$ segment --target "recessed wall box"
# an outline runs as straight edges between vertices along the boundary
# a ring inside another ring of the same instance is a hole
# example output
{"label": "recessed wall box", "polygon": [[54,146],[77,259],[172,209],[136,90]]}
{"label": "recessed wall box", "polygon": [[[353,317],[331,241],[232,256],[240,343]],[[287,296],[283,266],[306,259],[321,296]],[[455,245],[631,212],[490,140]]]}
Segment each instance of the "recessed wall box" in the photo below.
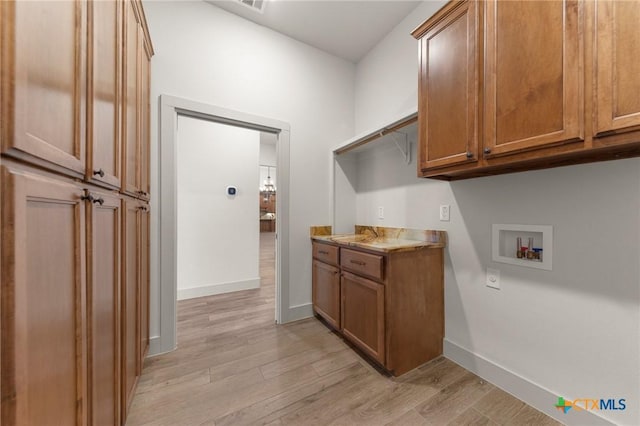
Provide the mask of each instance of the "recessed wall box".
{"label": "recessed wall box", "polygon": [[496,262],[547,270],[552,271],[553,227],[545,225],[492,224],[492,260]]}

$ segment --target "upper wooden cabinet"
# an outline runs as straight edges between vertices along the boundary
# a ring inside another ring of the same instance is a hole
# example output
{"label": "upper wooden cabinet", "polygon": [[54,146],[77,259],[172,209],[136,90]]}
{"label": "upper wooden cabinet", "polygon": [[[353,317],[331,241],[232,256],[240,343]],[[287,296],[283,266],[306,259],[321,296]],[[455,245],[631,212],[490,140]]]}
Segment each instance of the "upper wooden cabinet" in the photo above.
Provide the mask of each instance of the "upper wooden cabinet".
{"label": "upper wooden cabinet", "polygon": [[419,130],[422,140],[418,154],[421,168],[433,168],[476,161],[478,152],[478,72],[477,41],[478,15],[476,2],[455,3],[455,8],[445,15],[434,25],[420,35],[420,48],[419,101],[420,105]]}
{"label": "upper wooden cabinet", "polygon": [[488,0],[484,3],[485,16],[484,127],[483,150],[484,155],[497,155],[523,151],[545,146],[582,139],[583,93],[584,70],[580,37],[582,30],[580,4],[576,1],[508,1]]}
{"label": "upper wooden cabinet", "polygon": [[[457,179],[627,157],[640,156],[640,64],[640,35],[636,25],[640,17],[640,2],[564,0],[560,1],[484,0],[484,1],[451,1],[412,33],[420,42],[419,150],[420,154],[419,176],[446,179]],[[472,31],[471,22],[476,22],[477,31]],[[483,117],[473,121],[470,117]],[[463,156],[466,148],[468,159]]]}
{"label": "upper wooden cabinet", "polygon": [[87,147],[87,180],[105,183],[117,190],[121,184],[120,153],[120,111],[121,51],[122,33],[121,28],[123,3],[119,1],[109,1],[91,0],[88,5],[89,32],[88,49],[88,73],[89,77],[87,110],[88,118]]}
{"label": "upper wooden cabinet", "polygon": [[141,95],[140,102],[140,121],[141,129],[140,134],[141,156],[140,173],[141,197],[148,200],[150,196],[150,94],[151,68],[150,64],[152,53],[151,47],[142,33],[140,37],[143,47],[141,54],[141,77],[140,81],[141,85],[140,90]]}
{"label": "upper wooden cabinet", "polygon": [[1,30],[2,116],[2,153],[77,177],[85,175],[85,94],[86,70],[83,46],[86,40],[86,1],[45,2],[21,1],[17,2],[3,1],[0,4],[2,20]]}
{"label": "upper wooden cabinet", "polygon": [[599,136],[611,133],[619,133],[640,129],[640,59],[640,32],[637,27],[640,20],[640,4],[636,1],[599,1],[595,3],[596,12],[594,52],[595,66],[595,119],[594,134]]}

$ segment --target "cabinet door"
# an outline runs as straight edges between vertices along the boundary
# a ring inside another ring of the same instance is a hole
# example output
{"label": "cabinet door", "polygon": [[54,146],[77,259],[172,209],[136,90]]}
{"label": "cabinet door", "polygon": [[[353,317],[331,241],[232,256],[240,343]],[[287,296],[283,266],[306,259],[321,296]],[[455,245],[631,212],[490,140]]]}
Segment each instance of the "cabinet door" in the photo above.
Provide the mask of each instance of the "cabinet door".
{"label": "cabinet door", "polygon": [[373,358],[383,365],[385,361],[385,351],[384,346],[385,338],[384,315],[384,286],[373,281],[349,273],[343,272],[341,282],[342,304],[342,327],[344,336]]}
{"label": "cabinet door", "polygon": [[540,1],[518,0],[509,1],[487,0],[485,4],[486,30],[484,92],[484,154],[488,156],[512,153],[583,139],[583,51],[580,36],[582,32],[582,2],[573,0],[553,1]]}
{"label": "cabinet door", "polygon": [[87,159],[87,179],[105,183],[114,188],[120,188],[120,153],[119,116],[121,65],[120,61],[121,47],[121,1],[90,0],[89,6],[88,72],[89,76],[87,114],[88,118]]}
{"label": "cabinet door", "polygon": [[141,126],[140,131],[141,155],[140,159],[141,193],[142,198],[149,200],[150,192],[150,68],[151,52],[145,40],[143,31],[141,25],[139,28],[139,40],[142,45],[140,62],[141,66],[140,91],[141,95],[140,108],[140,122]]}
{"label": "cabinet door", "polygon": [[86,370],[86,359],[85,244],[85,208],[82,189],[75,185],[21,172],[12,172],[3,166],[0,170],[2,177],[2,262],[1,305],[2,343],[1,366],[1,423],[7,425],[83,425],[87,423]]}
{"label": "cabinet door", "polygon": [[109,194],[91,193],[94,202],[88,201],[87,218],[87,234],[88,302],[87,312],[89,324],[88,328],[89,346],[89,388],[90,410],[89,423],[95,425],[115,425],[120,423],[120,325],[120,287],[121,279],[120,272],[121,204],[120,198]]}
{"label": "cabinet door", "polygon": [[339,269],[321,262],[314,259],[312,269],[312,299],[314,310],[336,329],[340,329],[340,282]]}
{"label": "cabinet door", "polygon": [[122,284],[122,310],[122,374],[123,398],[122,402],[123,418],[127,415],[129,405],[133,397],[133,393],[140,371],[140,344],[139,322],[140,314],[139,310],[140,270],[140,228],[139,201],[128,198],[123,199]]}
{"label": "cabinet door", "polygon": [[142,367],[142,363],[148,352],[149,344],[149,283],[149,275],[150,271],[149,258],[150,213],[148,204],[142,203],[139,205],[140,225],[140,295],[139,301],[140,321],[140,368]]}
{"label": "cabinet door", "polygon": [[85,42],[86,26],[86,3],[80,0],[59,2],[34,1],[2,2],[2,51],[3,118],[2,152],[77,177],[85,175],[85,116],[84,99],[86,70],[82,47]]}
{"label": "cabinet door", "polygon": [[123,156],[122,160],[123,170],[123,191],[131,195],[139,196],[141,191],[140,182],[140,154],[141,156],[139,125],[139,63],[140,57],[139,22],[135,5],[133,0],[125,1],[124,38],[124,61],[123,104]]}
{"label": "cabinet door", "polygon": [[640,20],[640,3],[636,1],[597,1],[595,4],[597,21],[595,27],[596,31],[595,44],[596,99],[595,106],[596,113],[595,134],[600,135],[610,132],[618,133],[625,130],[637,130],[640,126],[640,62],[638,58],[640,54],[640,32],[637,27]]}
{"label": "cabinet door", "polygon": [[419,121],[419,150],[420,168],[424,170],[468,162],[472,163],[477,161],[478,149],[478,57],[476,44],[478,23],[477,5],[475,1],[452,3],[453,10],[443,19],[430,28],[420,40]]}

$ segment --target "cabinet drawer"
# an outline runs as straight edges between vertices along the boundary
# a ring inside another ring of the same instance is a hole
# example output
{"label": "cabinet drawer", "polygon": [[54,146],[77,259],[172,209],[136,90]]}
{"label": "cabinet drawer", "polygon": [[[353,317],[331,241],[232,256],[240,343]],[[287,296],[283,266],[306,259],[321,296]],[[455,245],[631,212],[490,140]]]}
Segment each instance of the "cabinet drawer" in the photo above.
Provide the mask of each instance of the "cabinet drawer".
{"label": "cabinet drawer", "polygon": [[338,265],[338,255],[339,247],[315,242],[313,244],[313,257],[323,262]]}
{"label": "cabinet drawer", "polygon": [[341,266],[345,269],[375,278],[381,280],[383,279],[383,256],[370,254],[348,249],[342,249],[341,253],[340,262]]}

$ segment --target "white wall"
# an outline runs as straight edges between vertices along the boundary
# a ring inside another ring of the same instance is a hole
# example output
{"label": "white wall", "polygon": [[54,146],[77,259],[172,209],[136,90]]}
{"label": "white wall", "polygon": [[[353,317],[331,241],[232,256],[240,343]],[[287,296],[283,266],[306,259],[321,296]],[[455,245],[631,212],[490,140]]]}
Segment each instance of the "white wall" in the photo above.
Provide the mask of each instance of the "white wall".
{"label": "white wall", "polygon": [[[166,94],[279,120],[290,124],[290,289],[288,319],[311,314],[311,250],[308,226],[331,223],[329,175],[331,157],[328,146],[353,135],[354,83],[355,68],[352,64],[200,1],[145,1],[144,6],[155,51],[151,69],[152,222],[159,226],[158,209],[159,201],[158,174],[158,95]],[[160,262],[158,248],[158,227],[151,232],[151,336],[158,336],[160,323],[158,266]]]}
{"label": "white wall", "polygon": [[276,150],[277,135],[268,133],[260,132],[260,165],[276,166],[277,163]]}
{"label": "white wall", "polygon": [[[177,135],[177,256],[178,296],[179,300],[259,287],[259,225],[257,220],[258,204],[258,172],[259,132],[187,117],[179,116]],[[226,186],[235,185],[238,190],[237,196],[227,196]]]}
{"label": "white wall", "polygon": [[[640,424],[640,276],[640,159],[630,159],[473,179],[450,183],[416,178],[415,162],[407,166],[390,150],[359,157],[355,173],[356,221],[363,224],[443,229],[449,234],[445,271],[445,306],[447,347],[465,350],[473,355],[468,366],[482,371],[481,365],[492,364],[502,373],[487,378],[506,383],[527,382],[525,387],[513,385],[510,390],[542,410],[570,424],[581,424],[588,419],[575,413],[562,414],[553,408],[553,395],[568,398],[627,398],[626,411],[602,411],[597,414],[619,424]],[[358,132],[381,125],[405,107],[408,99],[415,100],[417,84],[417,43],[407,34],[437,8],[435,4],[425,2],[358,64],[356,87],[356,127]],[[545,224],[554,226],[554,248],[553,271],[543,271],[492,262],[490,248],[492,223]],[[497,291],[484,286],[486,266],[501,269],[502,290]],[[440,222],[438,216],[439,204],[451,204],[451,222]],[[385,220],[376,219],[376,206],[385,206]],[[547,392],[548,399],[536,399],[536,389]]]}

